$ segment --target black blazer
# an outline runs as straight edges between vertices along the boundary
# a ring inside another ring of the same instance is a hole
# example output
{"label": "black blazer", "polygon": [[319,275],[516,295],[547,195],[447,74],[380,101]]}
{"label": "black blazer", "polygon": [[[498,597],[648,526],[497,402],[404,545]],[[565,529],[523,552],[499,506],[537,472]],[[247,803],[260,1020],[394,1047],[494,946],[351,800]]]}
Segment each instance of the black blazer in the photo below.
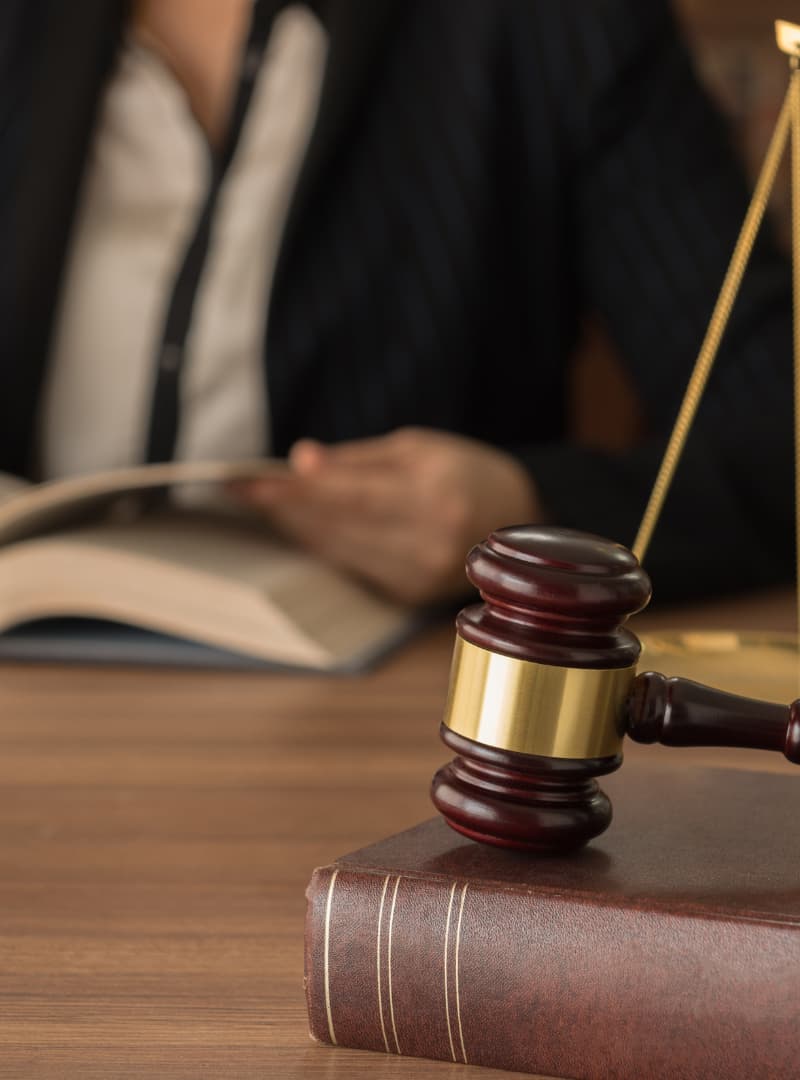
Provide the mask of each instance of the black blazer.
{"label": "black blazer", "polygon": [[[332,0],[325,9],[331,43],[320,112],[285,231],[271,298],[265,354],[274,452],[282,455],[299,435],[338,440],[415,424],[459,431],[512,450],[525,461],[554,520],[631,543],[746,207],[746,193],[718,120],[698,86],[666,3],[653,0]],[[0,469],[29,472],[37,407],[69,232],[102,87],[112,67],[125,14],[122,0],[5,0],[0,11],[0,229],[4,265],[0,288]],[[658,596],[774,581],[791,575],[792,504],[789,281],[787,269],[764,242],[748,277],[689,447],[648,558]],[[567,368],[583,314],[592,309],[607,323],[642,399],[650,438],[628,455],[610,456],[565,442]]]}

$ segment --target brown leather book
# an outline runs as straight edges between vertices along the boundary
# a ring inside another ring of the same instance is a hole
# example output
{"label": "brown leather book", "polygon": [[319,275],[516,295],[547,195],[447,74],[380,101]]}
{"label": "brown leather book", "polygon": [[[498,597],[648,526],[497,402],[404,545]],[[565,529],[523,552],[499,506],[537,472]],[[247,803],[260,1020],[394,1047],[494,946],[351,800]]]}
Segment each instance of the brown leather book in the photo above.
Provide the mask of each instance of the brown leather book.
{"label": "brown leather book", "polygon": [[539,859],[474,844],[435,819],[315,870],[309,889],[306,931],[306,984],[311,1036],[323,1043],[585,1080],[797,1079],[800,1068],[800,777],[682,765],[627,765],[603,784],[614,801],[615,819],[608,833],[577,855]]}

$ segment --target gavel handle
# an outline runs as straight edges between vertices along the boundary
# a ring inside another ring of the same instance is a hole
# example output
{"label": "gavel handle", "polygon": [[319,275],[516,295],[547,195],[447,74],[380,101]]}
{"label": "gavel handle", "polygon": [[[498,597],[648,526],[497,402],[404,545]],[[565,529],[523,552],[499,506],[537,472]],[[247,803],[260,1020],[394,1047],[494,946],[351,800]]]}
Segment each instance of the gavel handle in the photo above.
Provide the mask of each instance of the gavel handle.
{"label": "gavel handle", "polygon": [[724,746],[780,751],[792,762],[800,765],[800,699],[787,706],[731,694],[678,677],[668,678],[654,671],[636,675],[624,706],[626,732],[634,741],[675,746]]}

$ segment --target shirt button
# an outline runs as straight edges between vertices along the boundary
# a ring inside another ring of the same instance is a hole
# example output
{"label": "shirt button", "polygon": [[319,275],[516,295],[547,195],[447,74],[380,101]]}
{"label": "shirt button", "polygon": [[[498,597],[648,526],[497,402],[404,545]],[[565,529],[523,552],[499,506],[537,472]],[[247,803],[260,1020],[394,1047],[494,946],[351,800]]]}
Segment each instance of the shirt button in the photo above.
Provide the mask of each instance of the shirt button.
{"label": "shirt button", "polygon": [[165,344],[162,349],[159,364],[161,370],[166,373],[173,373],[177,371],[180,366],[182,355],[182,347],[176,344]]}
{"label": "shirt button", "polygon": [[242,66],[242,79],[249,81],[254,80],[261,63],[261,54],[259,49],[255,48],[251,48],[246,52]]}

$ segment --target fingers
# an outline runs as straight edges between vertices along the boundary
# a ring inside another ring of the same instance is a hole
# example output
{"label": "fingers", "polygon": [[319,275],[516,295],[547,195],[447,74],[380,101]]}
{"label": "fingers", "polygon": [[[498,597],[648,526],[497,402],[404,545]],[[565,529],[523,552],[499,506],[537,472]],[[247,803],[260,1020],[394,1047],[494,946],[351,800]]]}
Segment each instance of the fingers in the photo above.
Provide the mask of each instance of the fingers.
{"label": "fingers", "polygon": [[463,570],[463,552],[445,549],[435,536],[429,536],[415,520],[380,521],[357,515],[322,512],[318,506],[278,506],[270,516],[277,529],[288,539],[342,570],[355,575],[391,597],[412,604],[424,603],[463,590],[465,581]]}
{"label": "fingers", "polygon": [[413,451],[417,437],[422,434],[411,428],[404,428],[385,435],[341,442],[327,445],[311,439],[302,439],[295,443],[290,452],[289,459],[292,467],[304,470],[336,465],[359,467],[384,467],[401,465]]}
{"label": "fingers", "polygon": [[320,468],[324,467],[328,454],[328,448],[315,440],[303,439],[296,442],[290,450],[288,458],[291,469],[296,475],[311,475]]}
{"label": "fingers", "polygon": [[326,560],[369,581],[391,595],[418,602],[463,592],[463,558],[469,547],[499,525],[537,518],[541,510],[529,475],[515,459],[496,448],[451,434],[407,428],[386,436],[328,446],[307,438],[292,446],[289,471],[277,485],[268,477],[237,488],[249,504],[263,511],[281,532]]}
{"label": "fingers", "polygon": [[[313,506],[315,510],[328,513],[347,512],[390,522],[407,513],[406,504],[414,492],[403,470],[391,466],[392,454],[383,447],[389,437],[329,447],[310,439],[299,440],[290,451],[290,473],[281,484],[271,483],[269,478],[239,484],[237,490],[240,496],[250,503],[271,511],[280,506]],[[378,448],[374,453],[370,446]]]}
{"label": "fingers", "polygon": [[381,523],[350,515],[330,516],[316,507],[278,507],[271,518],[277,528],[286,536],[327,561],[343,569],[357,574],[384,588],[389,588],[396,578],[392,567],[397,561],[404,562],[404,532]]}
{"label": "fingers", "polygon": [[239,488],[239,495],[252,505],[274,514],[281,508],[293,509],[296,514],[307,512],[317,515],[352,515],[372,520],[391,522],[406,516],[409,502],[413,497],[405,483],[378,470],[366,472],[351,468],[326,468],[307,476],[295,477],[293,481],[282,486],[254,482]]}

